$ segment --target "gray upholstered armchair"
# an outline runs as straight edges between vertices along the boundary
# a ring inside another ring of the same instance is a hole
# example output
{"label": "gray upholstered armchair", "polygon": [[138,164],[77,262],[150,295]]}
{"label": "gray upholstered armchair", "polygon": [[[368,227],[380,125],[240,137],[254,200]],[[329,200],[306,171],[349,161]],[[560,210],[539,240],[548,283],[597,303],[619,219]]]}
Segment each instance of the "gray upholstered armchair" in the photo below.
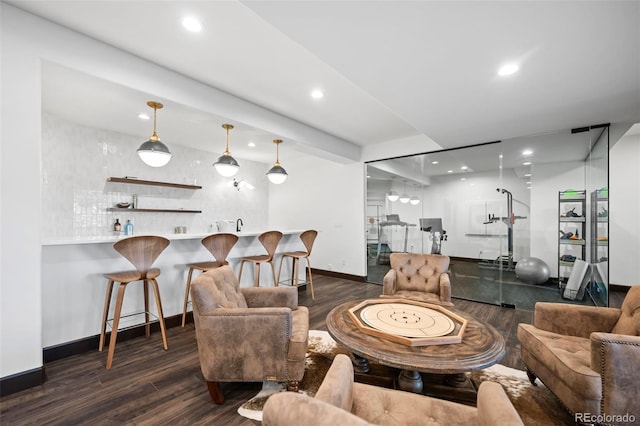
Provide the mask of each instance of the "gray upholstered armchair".
{"label": "gray upholstered armchair", "polygon": [[430,303],[437,303],[451,306],[451,287],[448,273],[448,269],[450,260],[448,256],[432,254],[392,253],[390,257],[391,270],[383,277],[383,289],[381,297],[392,297],[410,299]]}
{"label": "gray upholstered armchair", "polygon": [[633,414],[640,423],[640,286],[633,286],[628,292],[621,309],[556,303],[536,303],[533,324],[519,324],[517,333],[521,346],[521,357],[527,369],[532,384],[538,378],[555,394],[572,413],[588,413],[595,416]]}
{"label": "gray upholstered armchair", "polygon": [[334,360],[314,398],[291,392],[281,393],[270,396],[264,407],[262,424],[268,426],[312,425],[316,426],[419,425],[498,425],[505,426],[524,425],[499,383],[483,382],[479,387],[477,403],[478,408],[407,392],[388,389],[354,382],[353,366],[348,356],[340,353]]}
{"label": "gray upholstered armchair", "polygon": [[210,395],[214,403],[219,404],[225,402],[219,382],[256,382],[269,381],[288,382],[290,390],[297,390],[297,386],[304,374],[308,337],[308,308],[297,305],[298,299],[297,289],[292,287],[263,288],[257,287],[241,288],[230,266],[226,265],[203,273],[193,281],[191,288],[197,342],[202,373],[207,382]]}

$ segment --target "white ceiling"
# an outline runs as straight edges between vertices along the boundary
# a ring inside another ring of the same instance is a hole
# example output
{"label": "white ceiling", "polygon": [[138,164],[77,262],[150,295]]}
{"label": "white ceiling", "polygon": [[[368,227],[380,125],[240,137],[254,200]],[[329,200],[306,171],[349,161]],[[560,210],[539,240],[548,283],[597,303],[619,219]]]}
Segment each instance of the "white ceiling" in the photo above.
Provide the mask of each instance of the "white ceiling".
{"label": "white ceiling", "polygon": [[[507,1],[182,1],[32,0],[6,2],[204,83],[362,147],[405,138],[435,142],[447,148],[604,123],[640,123],[640,1]],[[148,108],[145,104],[152,94],[141,93],[49,64],[44,71],[43,106],[55,113],[90,125],[147,137],[152,124],[129,119]],[[273,138],[279,137],[249,123],[234,123],[234,117],[217,117],[160,98],[166,107],[158,113],[158,132],[167,145],[173,142],[215,152],[222,151],[223,121],[235,124],[232,153],[238,157],[267,162],[273,161]],[[186,32],[179,23],[186,14],[202,19],[203,32],[196,34]],[[299,141],[285,141],[280,152],[283,163],[305,149]],[[497,77],[497,68],[508,60],[520,63],[520,72],[505,78]],[[313,101],[308,94],[315,86],[325,90],[325,98]],[[247,141],[255,139],[259,147],[247,149]],[[108,92],[109,102],[100,101]]]}

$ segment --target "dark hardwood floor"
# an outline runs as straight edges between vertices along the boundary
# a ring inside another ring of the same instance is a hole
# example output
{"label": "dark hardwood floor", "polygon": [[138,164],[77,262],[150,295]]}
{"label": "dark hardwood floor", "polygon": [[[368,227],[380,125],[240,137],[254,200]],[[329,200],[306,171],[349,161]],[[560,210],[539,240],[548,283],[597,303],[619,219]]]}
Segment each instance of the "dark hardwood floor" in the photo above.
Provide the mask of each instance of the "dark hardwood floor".
{"label": "dark hardwood floor", "polygon": [[[184,328],[176,327],[168,329],[169,351],[162,351],[160,333],[155,333],[148,339],[143,337],[118,342],[112,370],[105,369],[106,352],[93,351],[48,363],[45,367],[47,379],[43,385],[3,398],[0,402],[0,424],[5,425],[47,424],[74,425],[110,425],[133,424],[139,425],[178,424],[249,425],[260,423],[243,418],[236,413],[237,408],[261,389],[261,383],[227,383],[222,386],[226,400],[224,404],[217,406],[212,403],[200,371],[193,323]],[[382,290],[381,286],[314,274],[315,300],[311,300],[310,291],[300,291],[299,303],[310,308],[310,329],[326,330],[325,316],[334,306],[345,301],[378,297]],[[456,307],[490,323],[502,333],[507,344],[507,353],[501,364],[522,370],[516,333],[518,322],[531,322],[533,313],[456,299]]]}

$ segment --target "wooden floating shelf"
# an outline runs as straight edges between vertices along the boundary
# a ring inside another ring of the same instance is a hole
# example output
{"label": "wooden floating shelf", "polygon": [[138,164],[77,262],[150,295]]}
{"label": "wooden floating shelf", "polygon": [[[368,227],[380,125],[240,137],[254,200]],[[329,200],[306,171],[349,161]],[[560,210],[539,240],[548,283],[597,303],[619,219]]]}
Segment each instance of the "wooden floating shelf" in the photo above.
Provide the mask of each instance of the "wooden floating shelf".
{"label": "wooden floating shelf", "polygon": [[183,184],[166,182],[145,180],[133,178],[123,177],[125,178],[117,177],[107,177],[107,182],[121,183],[154,186],[158,186],[176,188],[194,190],[201,189],[202,186]]}
{"label": "wooden floating shelf", "polygon": [[152,212],[159,213],[157,212],[172,213],[202,213],[202,210],[196,210],[174,209],[143,209],[135,208],[137,209],[127,208],[108,208],[107,211],[124,212],[128,211],[131,212]]}

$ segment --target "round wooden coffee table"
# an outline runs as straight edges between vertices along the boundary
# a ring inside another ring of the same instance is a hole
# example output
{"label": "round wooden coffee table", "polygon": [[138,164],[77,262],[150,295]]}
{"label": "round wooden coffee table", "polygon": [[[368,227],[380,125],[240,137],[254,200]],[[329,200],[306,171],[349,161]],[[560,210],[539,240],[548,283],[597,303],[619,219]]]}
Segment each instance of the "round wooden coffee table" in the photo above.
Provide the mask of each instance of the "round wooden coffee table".
{"label": "round wooden coffee table", "polygon": [[505,342],[501,334],[491,325],[476,319],[466,312],[450,307],[445,308],[468,321],[460,343],[422,346],[410,346],[365,333],[359,329],[348,311],[362,301],[351,301],[342,304],[331,310],[326,318],[327,330],[334,339],[353,353],[355,357],[354,364],[356,371],[363,372],[368,371],[368,361],[403,370],[398,377],[398,386],[403,390],[421,393],[423,385],[420,372],[451,376],[448,381],[454,382],[461,379],[465,372],[486,368],[496,363],[505,356]]}

